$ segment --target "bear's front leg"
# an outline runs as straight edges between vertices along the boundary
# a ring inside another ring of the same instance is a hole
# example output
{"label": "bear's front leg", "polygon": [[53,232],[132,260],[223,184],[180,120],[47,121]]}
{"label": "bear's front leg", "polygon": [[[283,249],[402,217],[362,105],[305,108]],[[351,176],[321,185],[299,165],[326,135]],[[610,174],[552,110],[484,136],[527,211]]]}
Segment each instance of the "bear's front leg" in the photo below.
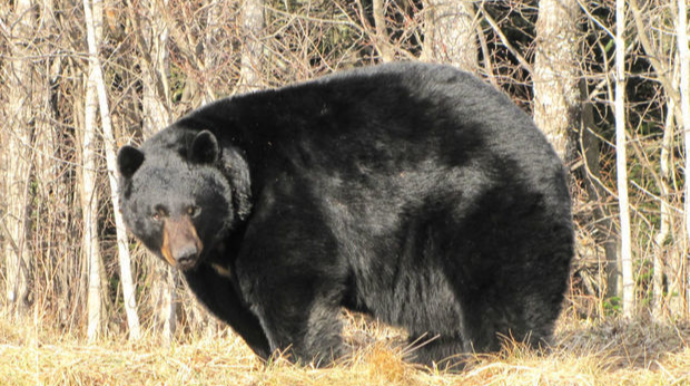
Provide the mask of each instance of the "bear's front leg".
{"label": "bear's front leg", "polygon": [[265,360],[269,357],[271,351],[266,337],[256,316],[245,306],[236,292],[231,279],[220,274],[209,265],[201,264],[195,270],[183,271],[186,281],[190,289],[204,306],[217,317],[232,327],[245,341],[250,348],[260,357]]}
{"label": "bear's front leg", "polygon": [[303,211],[297,216],[292,216],[283,209],[280,218],[258,216],[254,219],[266,220],[251,225],[247,232],[242,251],[236,265],[238,281],[252,311],[258,316],[272,350],[280,351],[291,361],[305,364],[312,362],[317,366],[326,366],[344,354],[341,335],[342,325],[340,317],[340,306],[345,293],[347,272],[346,264],[339,258],[336,245],[328,229]]}
{"label": "bear's front leg", "polygon": [[257,298],[262,300],[252,305],[252,309],[258,316],[273,351],[278,351],[291,361],[303,364],[312,363],[317,367],[326,366],[344,354],[341,335],[342,327],[340,316],[340,302],[335,300],[340,298],[340,291],[334,291],[329,284],[300,275],[289,281],[276,280],[271,282],[271,286],[257,286]]}

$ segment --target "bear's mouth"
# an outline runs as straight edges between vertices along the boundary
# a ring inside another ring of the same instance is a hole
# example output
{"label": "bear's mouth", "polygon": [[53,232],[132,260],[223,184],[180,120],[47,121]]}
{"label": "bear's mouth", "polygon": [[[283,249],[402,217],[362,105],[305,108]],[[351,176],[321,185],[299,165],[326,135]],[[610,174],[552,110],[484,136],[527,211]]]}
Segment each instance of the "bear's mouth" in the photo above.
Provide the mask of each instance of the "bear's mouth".
{"label": "bear's mouth", "polygon": [[164,220],[163,229],[163,241],[160,252],[167,262],[172,266],[182,270],[190,270],[196,267],[199,262],[203,248],[203,244],[199,238],[193,224],[188,216],[179,216],[177,217],[169,217]]}

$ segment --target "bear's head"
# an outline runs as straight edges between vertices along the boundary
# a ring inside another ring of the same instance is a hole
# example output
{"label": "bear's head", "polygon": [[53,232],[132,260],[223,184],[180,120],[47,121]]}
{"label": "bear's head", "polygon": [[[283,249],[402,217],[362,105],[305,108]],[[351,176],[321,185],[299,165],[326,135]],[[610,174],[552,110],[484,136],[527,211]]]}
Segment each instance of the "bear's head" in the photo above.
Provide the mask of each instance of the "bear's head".
{"label": "bear's head", "polygon": [[[120,149],[117,158],[118,167],[121,178],[120,193],[122,213],[128,229],[152,251],[171,265],[182,270],[194,269],[232,230],[235,225],[249,210],[237,206],[238,198],[232,197],[248,190],[248,181],[241,181],[236,178],[239,174],[229,175],[224,172],[221,150],[215,136],[210,131],[192,132],[181,131],[175,135],[164,133],[153,137],[140,148],[125,145]],[[246,171],[240,175],[248,176]]]}

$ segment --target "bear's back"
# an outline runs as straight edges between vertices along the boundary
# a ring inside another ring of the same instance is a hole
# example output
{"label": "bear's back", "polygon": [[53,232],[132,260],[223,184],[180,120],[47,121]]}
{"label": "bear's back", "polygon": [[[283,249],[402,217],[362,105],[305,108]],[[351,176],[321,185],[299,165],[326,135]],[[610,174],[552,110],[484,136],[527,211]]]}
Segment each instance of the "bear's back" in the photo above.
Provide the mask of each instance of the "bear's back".
{"label": "bear's back", "polygon": [[364,171],[382,176],[408,171],[430,162],[440,166],[454,168],[496,154],[503,159],[516,159],[522,171],[529,174],[531,170],[530,164],[540,164],[560,168],[560,162],[542,134],[536,128],[530,118],[501,93],[469,74],[447,66],[412,63],[396,63],[340,73],[296,85],[226,98],[196,111],[173,126],[195,130],[209,129],[221,139],[236,145],[246,153],[250,164],[272,165],[276,169],[291,167],[302,170],[357,174]]}

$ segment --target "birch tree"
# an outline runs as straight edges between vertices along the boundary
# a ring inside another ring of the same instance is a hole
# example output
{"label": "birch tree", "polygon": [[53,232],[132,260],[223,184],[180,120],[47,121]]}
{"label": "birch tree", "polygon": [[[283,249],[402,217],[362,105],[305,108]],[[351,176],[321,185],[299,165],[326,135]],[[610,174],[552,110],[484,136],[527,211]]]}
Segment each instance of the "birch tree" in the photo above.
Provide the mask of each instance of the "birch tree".
{"label": "birch tree", "polygon": [[632,259],[631,236],[628,191],[626,139],[625,98],[625,84],[626,80],[625,67],[625,0],[616,0],[615,60],[615,99],[614,104],[615,116],[616,160],[618,195],[618,199],[620,214],[620,224],[622,289],[623,311],[624,316],[631,317],[634,311],[634,285]]}
{"label": "birch tree", "polygon": [[[680,73],[676,47],[671,43],[674,38],[656,26],[662,25],[665,20],[673,20],[674,8],[675,4],[655,2],[641,3],[637,0],[628,2],[634,20],[635,34],[639,39],[641,46],[651,65],[656,70],[652,79],[659,84],[666,101],[666,117],[662,127],[663,132],[659,152],[659,174],[654,176],[659,191],[659,226],[653,238],[652,262],[653,266],[652,295],[652,316],[658,319],[662,318],[666,306],[676,307],[676,296],[671,295],[670,302],[666,303],[665,292],[670,294],[679,293],[683,281],[679,274],[682,266],[673,259],[668,247],[669,241],[674,238],[671,232],[672,219],[671,196],[671,164],[673,140],[675,129],[675,122],[682,120],[677,112],[680,101],[678,92]],[[640,9],[641,4],[646,8]],[[664,275],[667,280],[665,285]]]}
{"label": "birch tree", "polygon": [[[104,141],[110,191],[110,196],[113,208],[113,214],[115,221],[122,288],[129,330],[129,336],[132,341],[140,337],[139,319],[137,313],[134,283],[132,279],[130,257],[126,229],[120,211],[118,189],[115,143],[109,111],[106,86],[101,67],[100,59],[98,55],[99,37],[96,33],[96,23],[102,23],[102,7],[101,0],[83,0],[83,4],[86,24],[89,56],[89,65],[93,68],[100,115]],[[101,13],[97,20],[94,16],[91,6],[91,1]]]}
{"label": "birch tree", "polygon": [[[686,176],[685,187],[685,216],[684,220],[687,240],[690,240],[690,182],[688,182],[688,177],[690,169],[690,51],[688,47],[689,43],[687,29],[687,7],[686,0],[678,0],[678,11],[677,34],[678,48],[680,59],[680,82],[681,104],[683,139],[685,147],[685,172]],[[690,310],[690,270],[686,265],[685,269],[687,277],[686,292],[686,310]],[[685,255],[690,255],[686,250]]]}
{"label": "birch tree", "polygon": [[[104,315],[102,315],[102,298],[103,294],[101,280],[101,259],[98,235],[98,200],[97,185],[98,163],[97,121],[98,103],[96,70],[94,61],[89,61],[88,68],[85,103],[85,114],[82,141],[82,174],[81,198],[83,221],[83,233],[82,250],[88,269],[88,280],[87,299],[88,315],[87,334],[88,340],[92,342],[98,339],[103,328]],[[102,37],[102,28],[100,23],[94,23],[94,18],[99,21],[102,16],[102,5],[100,1],[96,0],[93,5],[93,11],[90,15],[92,20],[85,20],[91,24],[95,40],[100,41]]]}
{"label": "birch tree", "polygon": [[[668,98],[659,158],[659,175],[658,182],[660,194],[659,209],[659,228],[653,239],[654,244],[652,294],[652,316],[659,320],[664,314],[664,272],[671,279],[668,288],[670,293],[678,292],[682,285],[682,280],[678,280],[678,272],[681,265],[666,259],[669,255],[667,249],[668,240],[672,238],[671,231],[672,224],[671,189],[672,182],[671,169],[672,157],[671,155],[675,133],[675,114],[676,104],[674,98]],[[679,84],[679,61],[676,57],[672,77],[672,85],[677,88]]]}

